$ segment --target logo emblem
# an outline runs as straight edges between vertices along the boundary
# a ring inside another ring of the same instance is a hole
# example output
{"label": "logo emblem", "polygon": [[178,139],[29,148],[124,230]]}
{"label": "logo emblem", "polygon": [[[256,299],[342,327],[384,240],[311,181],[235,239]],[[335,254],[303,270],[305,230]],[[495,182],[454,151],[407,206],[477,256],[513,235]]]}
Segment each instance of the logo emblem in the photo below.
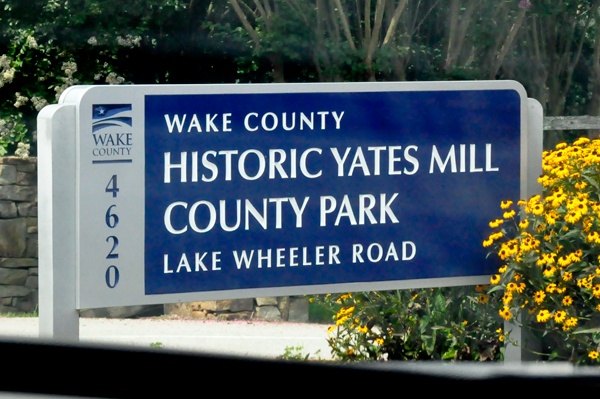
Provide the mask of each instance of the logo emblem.
{"label": "logo emblem", "polygon": [[127,126],[132,127],[132,118],[128,112],[132,110],[132,104],[103,104],[101,105],[93,105],[93,113],[92,134],[102,129],[113,126],[125,128]]}

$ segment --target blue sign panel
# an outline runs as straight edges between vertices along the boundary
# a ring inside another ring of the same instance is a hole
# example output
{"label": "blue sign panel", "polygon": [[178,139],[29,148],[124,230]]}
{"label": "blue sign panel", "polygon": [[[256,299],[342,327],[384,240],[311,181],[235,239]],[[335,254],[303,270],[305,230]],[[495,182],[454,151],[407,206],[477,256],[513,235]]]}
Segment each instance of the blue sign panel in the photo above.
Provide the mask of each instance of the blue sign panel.
{"label": "blue sign panel", "polygon": [[494,273],[498,265],[486,259],[487,249],[481,245],[491,221],[498,217],[500,201],[520,196],[522,96],[514,89],[497,90],[226,94],[150,94],[144,96],[145,130],[145,295],[281,287],[486,275]]}

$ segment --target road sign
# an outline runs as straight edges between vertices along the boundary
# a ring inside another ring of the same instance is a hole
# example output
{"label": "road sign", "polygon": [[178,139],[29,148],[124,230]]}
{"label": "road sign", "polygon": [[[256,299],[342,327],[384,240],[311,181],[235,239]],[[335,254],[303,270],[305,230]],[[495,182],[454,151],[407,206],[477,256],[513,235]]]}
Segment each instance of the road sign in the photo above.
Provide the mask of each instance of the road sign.
{"label": "road sign", "polygon": [[76,188],[76,223],[77,309],[84,308],[200,300],[485,283],[498,266],[482,246],[491,221],[501,215],[499,201],[525,197],[526,167],[527,99],[523,87],[514,81],[479,82],[143,86],[79,86],[66,91],[57,107],[74,107]]}

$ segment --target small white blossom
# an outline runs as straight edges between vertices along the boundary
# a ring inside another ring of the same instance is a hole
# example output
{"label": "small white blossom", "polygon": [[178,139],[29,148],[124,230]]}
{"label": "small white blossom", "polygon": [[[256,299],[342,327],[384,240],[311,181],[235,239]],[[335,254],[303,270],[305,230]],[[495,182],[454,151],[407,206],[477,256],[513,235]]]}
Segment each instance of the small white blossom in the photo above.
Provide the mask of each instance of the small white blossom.
{"label": "small white blossom", "polygon": [[15,96],[17,100],[14,104],[15,107],[18,108],[23,105],[30,100],[25,96],[21,96],[20,92],[16,92],[15,95]]}
{"label": "small white blossom", "polygon": [[10,68],[12,60],[10,60],[12,59],[5,54],[0,57],[0,68],[5,69],[6,69]]}
{"label": "small white blossom", "polygon": [[124,78],[117,75],[116,73],[112,72],[108,74],[108,75],[106,78],[106,83],[108,83],[111,85],[117,85],[122,83],[126,80]]}
{"label": "small white blossom", "polygon": [[45,107],[47,104],[48,106],[48,101],[43,98],[35,96],[34,95],[31,99],[31,101],[36,110],[39,111]]}
{"label": "small white blossom", "polygon": [[87,42],[89,42],[87,43],[93,46],[96,46],[98,44],[97,40],[95,36],[93,36],[89,38]]}
{"label": "small white blossom", "polygon": [[75,72],[77,71],[77,65],[76,63],[71,61],[72,62],[64,62],[61,68],[63,70],[68,74],[66,75],[71,75]]}
{"label": "small white blossom", "polygon": [[14,68],[11,68],[3,72],[2,77],[4,80],[5,81],[9,83],[12,82],[13,78],[14,78],[15,70]]}
{"label": "small white blossom", "polygon": [[15,155],[21,158],[25,159],[29,158],[30,150],[30,145],[22,142],[17,143],[17,150],[15,151]]}
{"label": "small white blossom", "polygon": [[27,39],[27,43],[28,47],[33,48],[35,48],[34,49],[38,47],[38,45],[34,37],[33,36],[29,36]]}
{"label": "small white blossom", "polygon": [[124,38],[120,36],[117,37],[117,43],[121,46],[133,48],[133,47],[138,46],[139,48],[142,37],[138,36],[134,36],[127,34]]}
{"label": "small white blossom", "polygon": [[68,88],[79,83],[79,79],[73,78],[73,74],[77,71],[77,63],[70,61],[72,62],[64,62],[61,68],[65,73],[67,77],[62,77],[60,78],[64,83],[61,85],[54,88],[56,92],[56,100],[60,99],[60,95]]}

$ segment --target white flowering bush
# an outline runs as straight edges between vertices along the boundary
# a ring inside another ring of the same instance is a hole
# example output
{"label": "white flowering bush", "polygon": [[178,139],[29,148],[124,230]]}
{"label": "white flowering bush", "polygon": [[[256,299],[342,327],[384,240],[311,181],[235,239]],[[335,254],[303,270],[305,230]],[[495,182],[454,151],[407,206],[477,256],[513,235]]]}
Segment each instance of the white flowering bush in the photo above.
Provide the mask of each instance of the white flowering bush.
{"label": "white flowering bush", "polygon": [[66,89],[76,84],[108,84],[113,85],[125,83],[125,78],[114,69],[117,49],[128,49],[141,46],[142,37],[128,34],[111,39],[107,34],[91,37],[79,45],[84,49],[97,49],[96,57],[91,59],[85,56],[85,50],[81,53],[67,51],[59,46],[52,40],[39,36],[32,30],[21,29],[12,31],[12,39],[6,53],[0,56],[0,156],[11,154],[25,158],[35,153],[36,130],[36,116],[45,106],[57,102]]}

